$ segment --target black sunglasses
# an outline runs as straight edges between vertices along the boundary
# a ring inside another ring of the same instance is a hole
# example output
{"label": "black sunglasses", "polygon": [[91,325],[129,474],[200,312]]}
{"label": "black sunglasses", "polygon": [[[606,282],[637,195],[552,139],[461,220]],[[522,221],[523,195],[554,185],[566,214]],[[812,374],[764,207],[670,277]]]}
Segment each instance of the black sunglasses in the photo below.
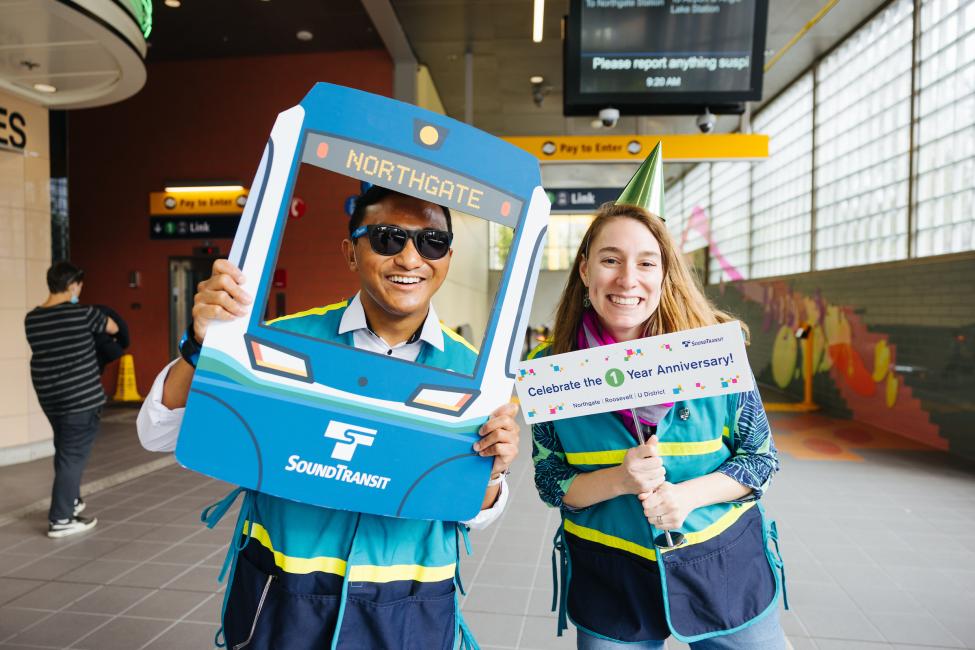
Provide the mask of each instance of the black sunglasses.
{"label": "black sunglasses", "polygon": [[408,240],[412,239],[417,252],[423,257],[429,260],[435,260],[443,258],[449,252],[452,241],[453,233],[444,230],[430,229],[409,230],[393,225],[381,225],[374,224],[360,226],[351,233],[350,238],[354,241],[368,233],[369,240],[372,250],[379,255],[390,256],[400,253],[404,248]]}

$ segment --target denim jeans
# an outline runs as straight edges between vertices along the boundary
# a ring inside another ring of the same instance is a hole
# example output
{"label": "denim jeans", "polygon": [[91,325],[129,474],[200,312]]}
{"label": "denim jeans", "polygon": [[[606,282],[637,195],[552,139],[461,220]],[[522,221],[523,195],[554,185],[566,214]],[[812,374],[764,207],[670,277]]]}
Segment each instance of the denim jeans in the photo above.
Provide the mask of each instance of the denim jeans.
{"label": "denim jeans", "polygon": [[55,477],[53,483],[49,516],[50,521],[69,519],[73,516],[74,502],[80,495],[81,480],[99,424],[101,407],[80,412],[56,415],[46,414],[53,428],[55,449],[54,462]]}
{"label": "denim jeans", "polygon": [[[784,634],[779,621],[779,612],[777,608],[758,622],[735,633],[690,643],[691,650],[785,650],[786,646]],[[577,629],[577,649],[582,650],[651,650],[664,650],[665,640],[653,640],[636,643],[621,643],[596,637]]]}

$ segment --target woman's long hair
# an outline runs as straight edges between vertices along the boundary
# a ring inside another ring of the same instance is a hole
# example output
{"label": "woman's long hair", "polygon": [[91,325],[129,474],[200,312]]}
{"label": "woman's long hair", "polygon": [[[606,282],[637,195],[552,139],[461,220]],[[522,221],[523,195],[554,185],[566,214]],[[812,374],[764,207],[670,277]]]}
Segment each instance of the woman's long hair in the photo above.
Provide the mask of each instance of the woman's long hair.
{"label": "woman's long hair", "polygon": [[[584,312],[583,299],[588,293],[580,275],[580,268],[588,253],[589,247],[605,226],[613,219],[630,218],[645,226],[657,241],[661,249],[663,268],[660,304],[644,325],[643,336],[651,336],[737,320],[734,317],[716,308],[703,293],[695,275],[688,270],[662,219],[637,206],[606,203],[600,207],[582,240],[557,309],[551,348],[552,355],[573,351],[577,346],[577,334]],[[748,327],[742,322],[744,334],[748,338]]]}

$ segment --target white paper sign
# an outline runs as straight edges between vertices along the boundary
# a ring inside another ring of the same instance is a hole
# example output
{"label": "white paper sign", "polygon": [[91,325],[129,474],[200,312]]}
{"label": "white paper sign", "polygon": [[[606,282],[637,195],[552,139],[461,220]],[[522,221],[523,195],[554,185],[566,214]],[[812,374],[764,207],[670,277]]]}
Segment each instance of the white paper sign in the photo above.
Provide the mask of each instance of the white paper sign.
{"label": "white paper sign", "polygon": [[727,323],[529,360],[520,365],[516,385],[523,413],[529,424],[664,403],[750,391],[754,385],[746,354],[741,325],[736,321]]}

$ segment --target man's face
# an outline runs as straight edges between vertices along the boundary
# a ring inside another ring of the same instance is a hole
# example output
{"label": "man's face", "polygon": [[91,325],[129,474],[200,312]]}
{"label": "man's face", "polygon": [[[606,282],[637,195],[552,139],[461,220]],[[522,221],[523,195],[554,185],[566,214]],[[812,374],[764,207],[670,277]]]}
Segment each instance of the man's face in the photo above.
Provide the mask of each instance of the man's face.
{"label": "man's face", "polygon": [[[351,270],[357,273],[364,298],[392,316],[426,315],[432,297],[440,287],[448,272],[452,250],[440,260],[429,260],[419,254],[412,240],[408,240],[402,251],[388,257],[373,252],[367,234],[353,242],[347,239],[343,241],[342,247]],[[395,225],[407,230],[415,230],[427,228],[447,230],[446,218],[440,206],[411,197],[399,195],[389,195],[379,202],[370,206],[366,210],[362,225]]]}

